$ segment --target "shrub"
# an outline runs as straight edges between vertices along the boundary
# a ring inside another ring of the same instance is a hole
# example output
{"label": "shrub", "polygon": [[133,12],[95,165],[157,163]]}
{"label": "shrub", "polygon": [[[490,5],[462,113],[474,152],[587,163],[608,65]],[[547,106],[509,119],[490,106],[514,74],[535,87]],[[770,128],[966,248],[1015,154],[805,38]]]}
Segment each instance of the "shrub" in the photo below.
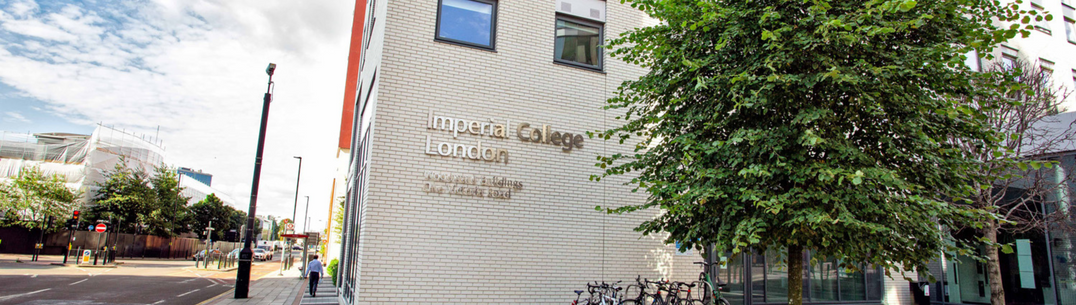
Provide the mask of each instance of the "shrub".
{"label": "shrub", "polygon": [[339,263],[338,259],[333,259],[329,264],[327,270],[332,279],[332,281],[334,285],[335,286],[337,282],[337,272]]}

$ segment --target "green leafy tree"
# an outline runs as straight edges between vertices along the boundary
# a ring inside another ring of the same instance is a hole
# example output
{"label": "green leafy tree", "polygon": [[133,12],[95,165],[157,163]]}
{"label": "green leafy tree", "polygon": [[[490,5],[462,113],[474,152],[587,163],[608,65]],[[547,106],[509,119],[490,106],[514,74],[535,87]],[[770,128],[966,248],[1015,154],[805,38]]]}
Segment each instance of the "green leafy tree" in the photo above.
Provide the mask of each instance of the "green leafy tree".
{"label": "green leafy tree", "polygon": [[190,230],[184,225],[191,221],[191,216],[187,204],[191,198],[181,194],[184,188],[179,186],[179,178],[176,169],[163,165],[155,168],[153,177],[148,180],[156,194],[156,209],[151,212],[146,222],[148,234],[160,236],[177,236]]}
{"label": "green leafy tree", "polygon": [[190,209],[193,215],[192,231],[196,233],[200,239],[204,239],[207,237],[205,228],[209,227],[211,221],[214,228],[212,240],[222,240],[226,231],[230,228],[233,209],[225,205],[222,200],[214,194],[209,194],[202,200],[192,205]]}
{"label": "green leafy tree", "polygon": [[631,174],[630,184],[651,195],[644,204],[608,208],[607,212],[627,212],[656,207],[664,212],[636,228],[644,234],[668,233],[667,243],[680,242],[683,249],[712,245],[736,253],[748,250],[786,249],[789,269],[789,304],[802,304],[803,251],[815,251],[815,256],[841,259],[844,267],[854,269],[862,263],[893,269],[920,270],[939,253],[958,250],[945,240],[939,226],[955,227],[978,220],[986,213],[949,204],[972,192],[966,182],[980,178],[968,169],[975,161],[962,153],[956,142],[985,146],[996,145],[996,139],[983,123],[984,116],[959,97],[977,94],[963,55],[974,49],[985,55],[990,47],[1016,34],[1020,29],[994,27],[993,20],[1012,21],[1019,16],[1017,8],[980,0],[933,1],[889,0],[742,1],[628,0],[631,4],[659,21],[658,25],[634,29],[611,41],[612,55],[650,70],[643,77],[625,82],[606,108],[619,113],[624,125],[597,132],[596,137],[635,145],[633,152],[598,157],[603,173],[592,178]]}
{"label": "green leafy tree", "polygon": [[130,167],[125,159],[121,159],[112,170],[105,172],[106,181],[100,184],[95,199],[96,206],[92,208],[87,218],[92,221],[99,220],[111,220],[111,226],[119,232],[146,234],[161,236],[175,236],[189,231],[190,215],[186,205],[190,198],[182,195],[183,188],[179,186],[179,181],[174,169],[162,164],[155,167],[151,175],[139,167]]}
{"label": "green leafy tree", "polygon": [[128,166],[126,159],[121,158],[114,168],[104,173],[105,181],[99,184],[94,200],[96,204],[84,218],[92,223],[98,220],[107,220],[111,222],[110,229],[125,233],[138,233],[143,225],[153,222],[154,212],[158,210],[156,191],[151,187],[149,175],[140,167],[134,168]]}
{"label": "green leafy tree", "polygon": [[333,224],[331,230],[330,234],[332,234],[332,240],[339,242],[341,241],[343,228],[344,214],[344,207],[345,197],[341,196],[337,198],[336,203],[333,208],[334,209],[332,219]]}
{"label": "green leafy tree", "polygon": [[[67,188],[64,184],[66,178],[62,175],[46,175],[39,169],[35,167],[24,167],[19,171],[18,175],[8,182],[0,182],[0,213],[4,213],[2,226],[18,226],[30,229],[43,229],[47,224],[47,218],[51,216],[58,221],[65,219],[78,207],[78,200],[80,193]],[[57,230],[62,226],[55,225],[49,229]]]}

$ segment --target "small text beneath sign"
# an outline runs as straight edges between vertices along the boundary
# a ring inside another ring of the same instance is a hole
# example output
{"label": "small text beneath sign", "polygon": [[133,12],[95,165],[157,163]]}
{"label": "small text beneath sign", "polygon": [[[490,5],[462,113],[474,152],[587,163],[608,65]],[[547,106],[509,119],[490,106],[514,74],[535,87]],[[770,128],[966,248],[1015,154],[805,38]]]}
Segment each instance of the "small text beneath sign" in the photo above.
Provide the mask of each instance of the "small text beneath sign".
{"label": "small text beneath sign", "polygon": [[498,199],[511,199],[512,193],[523,189],[523,182],[500,176],[490,175],[461,174],[442,172],[427,171],[423,173],[424,178],[424,182],[422,187],[424,192],[432,194],[450,194],[454,195]]}

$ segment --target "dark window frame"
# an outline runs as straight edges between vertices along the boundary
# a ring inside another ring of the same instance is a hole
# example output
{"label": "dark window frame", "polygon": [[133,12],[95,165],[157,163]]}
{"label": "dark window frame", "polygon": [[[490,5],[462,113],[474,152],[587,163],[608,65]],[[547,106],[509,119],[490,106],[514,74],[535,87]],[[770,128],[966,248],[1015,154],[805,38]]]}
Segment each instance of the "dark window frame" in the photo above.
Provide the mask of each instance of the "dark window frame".
{"label": "dark window frame", "polygon": [[438,0],[437,5],[437,14],[435,24],[435,41],[475,48],[485,50],[492,51],[496,51],[496,40],[498,12],[498,0],[464,0],[466,1],[470,1],[488,4],[492,5],[491,15],[490,36],[490,46],[444,37],[441,36],[440,29],[442,13],[443,0]]}
{"label": "dark window frame", "polygon": [[[554,52],[553,50],[554,63],[580,68],[592,71],[604,72],[604,52],[605,24],[599,21],[587,19],[561,13],[557,13],[554,19]],[[572,61],[560,59],[556,56],[557,42],[556,44],[557,34],[557,29],[556,22],[562,20],[587,26],[597,27],[599,32],[599,40],[600,42],[597,47],[597,57],[598,61],[597,65],[590,65]]]}

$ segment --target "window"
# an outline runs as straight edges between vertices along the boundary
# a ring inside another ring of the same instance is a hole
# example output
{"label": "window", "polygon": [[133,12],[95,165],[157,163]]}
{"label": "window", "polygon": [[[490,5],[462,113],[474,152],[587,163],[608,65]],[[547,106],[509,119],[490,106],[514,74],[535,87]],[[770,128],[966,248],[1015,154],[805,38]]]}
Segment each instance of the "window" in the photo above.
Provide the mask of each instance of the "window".
{"label": "window", "polygon": [[1041,3],[1037,3],[1037,1],[1033,1],[1032,8],[1036,14],[1032,19],[1042,19],[1040,20],[1034,21],[1036,29],[1048,34],[1052,33],[1048,22],[1045,18],[1047,14],[1044,8]]}
{"label": "window", "polygon": [[494,49],[496,21],[496,2],[491,0],[440,0],[436,33],[436,39],[443,41],[489,49]]}
{"label": "window", "polygon": [[601,51],[600,47],[603,37],[603,25],[596,22],[586,21],[565,16],[558,16],[556,20],[555,62],[599,70],[602,69]]}
{"label": "window", "polygon": [[1015,67],[1017,59],[1018,54],[1018,50],[1007,46],[1002,46],[1001,49],[1002,54],[1001,63],[1003,67],[1007,69],[1011,69]]}
{"label": "window", "polygon": [[1076,44],[1076,23],[1073,19],[1065,18],[1065,24],[1066,34],[1067,40],[1071,43],[1072,43]]}
{"label": "window", "polygon": [[1052,76],[1054,69],[1054,62],[1041,58],[1039,60],[1040,67],[1040,71],[1044,76],[1048,78]]}

